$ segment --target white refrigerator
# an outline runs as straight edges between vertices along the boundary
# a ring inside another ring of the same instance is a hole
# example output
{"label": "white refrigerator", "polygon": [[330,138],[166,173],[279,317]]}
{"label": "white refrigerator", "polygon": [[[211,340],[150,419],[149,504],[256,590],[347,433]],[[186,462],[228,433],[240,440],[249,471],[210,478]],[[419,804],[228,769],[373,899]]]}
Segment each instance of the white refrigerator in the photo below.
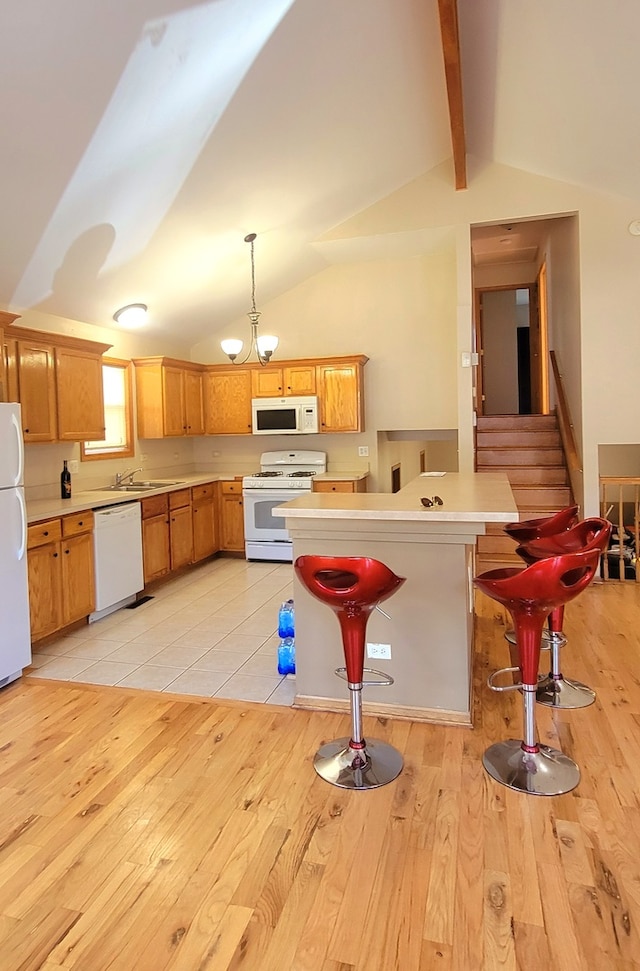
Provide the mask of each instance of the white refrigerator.
{"label": "white refrigerator", "polygon": [[0,403],[0,689],[22,675],[22,669],[31,663],[31,652],[27,562],[27,518],[24,494],[24,448],[20,417],[20,405],[16,403]]}

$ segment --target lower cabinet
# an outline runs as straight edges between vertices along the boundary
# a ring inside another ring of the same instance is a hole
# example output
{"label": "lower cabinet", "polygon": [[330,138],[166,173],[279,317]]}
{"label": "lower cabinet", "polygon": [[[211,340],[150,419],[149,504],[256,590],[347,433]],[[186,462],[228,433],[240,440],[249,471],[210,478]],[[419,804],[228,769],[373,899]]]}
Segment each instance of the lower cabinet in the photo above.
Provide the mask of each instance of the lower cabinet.
{"label": "lower cabinet", "polygon": [[204,485],[196,486],[191,488],[193,535],[193,561],[198,562],[217,552],[215,483],[208,483]]}
{"label": "lower cabinet", "polygon": [[170,572],[169,518],[168,513],[168,494],[164,493],[141,501],[143,558],[144,585]]}
{"label": "lower cabinet", "polygon": [[175,570],[187,565],[193,561],[193,533],[191,495],[191,489],[183,489],[168,494],[169,504],[169,525],[170,559],[171,570]]}
{"label": "lower cabinet", "polygon": [[224,551],[244,552],[245,547],[244,524],[244,513],[241,480],[220,481],[219,504],[219,548]]}
{"label": "lower cabinet", "polygon": [[313,481],[313,492],[320,493],[349,493],[366,492],[366,478],[355,480],[327,480]]}
{"label": "lower cabinet", "polygon": [[93,525],[93,515],[91,511],[44,521],[28,527],[28,565],[31,636],[34,642],[87,616],[93,611],[95,602],[92,535]]}
{"label": "lower cabinet", "polygon": [[193,562],[194,538],[192,516],[191,489],[187,488],[168,493],[164,493],[141,500],[144,581],[145,585],[169,573]]}

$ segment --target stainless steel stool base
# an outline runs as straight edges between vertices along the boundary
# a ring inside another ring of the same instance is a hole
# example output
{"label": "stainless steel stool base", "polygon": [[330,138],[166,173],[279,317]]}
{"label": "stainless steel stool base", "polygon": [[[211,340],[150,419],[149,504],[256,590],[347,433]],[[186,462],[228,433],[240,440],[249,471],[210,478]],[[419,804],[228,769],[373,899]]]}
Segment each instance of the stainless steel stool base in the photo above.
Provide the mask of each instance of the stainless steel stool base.
{"label": "stainless steel stool base", "polygon": [[380,740],[367,740],[364,749],[349,749],[350,738],[342,738],[325,744],[318,751],[314,759],[314,769],[326,781],[341,788],[364,790],[380,787],[394,780],[403,769],[403,756],[392,746]]}
{"label": "stainless steel stool base", "polygon": [[558,679],[550,677],[537,687],[536,700],[539,704],[550,707],[562,709],[574,709],[588,707],[596,701],[596,694],[590,687],[580,682],[562,677]]}
{"label": "stainless steel stool base", "polygon": [[552,796],[566,793],[574,789],[580,781],[580,770],[576,763],[560,751],[545,745],[539,745],[539,752],[530,753],[523,750],[521,740],[510,739],[492,745],[483,754],[483,764],[488,774],[498,782],[512,789],[529,794]]}
{"label": "stainless steel stool base", "polygon": [[[558,648],[564,646],[567,642],[566,636],[562,633],[552,632],[545,628],[542,633],[541,650],[550,650],[555,644]],[[515,631],[509,628],[504,635],[505,639],[511,644],[516,645],[516,640]]]}

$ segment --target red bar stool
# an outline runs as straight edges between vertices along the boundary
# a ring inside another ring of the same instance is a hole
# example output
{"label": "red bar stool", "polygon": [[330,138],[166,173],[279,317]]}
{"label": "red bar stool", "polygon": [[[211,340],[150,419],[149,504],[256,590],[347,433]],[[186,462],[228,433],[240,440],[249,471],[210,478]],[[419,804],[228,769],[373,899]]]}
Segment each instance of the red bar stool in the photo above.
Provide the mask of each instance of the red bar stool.
{"label": "red bar stool", "polygon": [[[381,562],[367,557],[340,557],[304,555],[297,558],[294,565],[297,575],[310,593],[336,613],[341,629],[346,667],[336,668],[336,675],[346,678],[350,695],[352,735],[325,744],[317,752],[314,761],[315,772],[331,784],[350,789],[371,789],[387,784],[398,776],[403,766],[402,754],[384,741],[373,739],[365,740],[362,733],[362,689],[364,685],[393,685],[393,679],[385,673],[364,667],[366,628],[370,614],[380,603],[390,597],[406,579],[397,576]],[[363,672],[376,676],[377,680],[363,681]]]}
{"label": "red bar stool", "polygon": [[600,555],[597,549],[547,558],[522,569],[508,568],[489,571],[475,578],[474,582],[485,594],[507,607],[513,619],[522,677],[520,684],[497,686],[493,680],[504,671],[513,671],[519,668],[506,668],[493,673],[488,680],[489,687],[498,691],[522,689],[524,730],[522,740],[510,739],[493,744],[483,754],[483,764],[487,772],[497,781],[513,789],[531,794],[556,795],[571,791],[579,783],[580,771],[575,762],[558,750],[538,742],[535,717],[535,706],[541,638],[545,619],[551,611],[574,598],[588,586],[596,572]]}
{"label": "red bar stool", "polygon": [[578,505],[574,504],[560,510],[550,516],[510,523],[504,526],[504,531],[513,539],[519,543],[523,543],[551,536],[568,529],[576,523],[578,518]]}
{"label": "red bar stool", "polygon": [[[579,508],[577,504],[573,504],[558,511],[550,516],[509,523],[504,526],[504,532],[518,543],[522,544],[552,536],[567,530],[577,522]],[[543,631],[543,648],[551,647],[552,640],[547,631]],[[515,632],[511,629],[505,632],[505,637],[509,643],[516,644]]]}
{"label": "red bar stool", "polygon": [[[564,604],[553,610],[548,616],[548,643],[551,650],[551,659],[549,677],[537,687],[537,701],[546,706],[564,709],[587,707],[595,701],[596,695],[593,689],[579,681],[565,678],[561,672],[560,650],[568,641],[563,632]],[[537,561],[571,552],[595,550],[602,554],[608,545],[612,527],[608,520],[593,516],[581,521],[570,529],[556,535],[522,544],[516,551],[526,563],[531,564]]]}

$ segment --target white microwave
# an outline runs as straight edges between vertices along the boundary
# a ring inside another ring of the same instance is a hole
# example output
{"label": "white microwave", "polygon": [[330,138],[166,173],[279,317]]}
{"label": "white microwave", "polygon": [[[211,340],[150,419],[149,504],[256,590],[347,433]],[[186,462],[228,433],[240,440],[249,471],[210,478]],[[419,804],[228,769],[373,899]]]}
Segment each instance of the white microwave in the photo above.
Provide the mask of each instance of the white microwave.
{"label": "white microwave", "polygon": [[318,432],[318,396],[310,396],[296,397],[292,396],[279,398],[252,398],[252,428],[253,434],[266,435],[289,434],[306,434]]}

